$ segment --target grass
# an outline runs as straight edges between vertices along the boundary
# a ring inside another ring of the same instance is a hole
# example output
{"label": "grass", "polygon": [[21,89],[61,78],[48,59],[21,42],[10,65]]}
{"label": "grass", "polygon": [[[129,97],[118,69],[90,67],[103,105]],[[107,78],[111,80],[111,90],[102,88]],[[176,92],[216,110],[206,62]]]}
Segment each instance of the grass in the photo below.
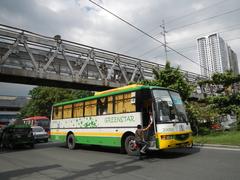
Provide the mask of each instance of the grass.
{"label": "grass", "polygon": [[239,145],[240,147],[240,131],[231,131],[227,132],[215,132],[208,134],[210,135],[198,136],[194,136],[193,139],[194,143],[207,144],[214,144],[231,145]]}

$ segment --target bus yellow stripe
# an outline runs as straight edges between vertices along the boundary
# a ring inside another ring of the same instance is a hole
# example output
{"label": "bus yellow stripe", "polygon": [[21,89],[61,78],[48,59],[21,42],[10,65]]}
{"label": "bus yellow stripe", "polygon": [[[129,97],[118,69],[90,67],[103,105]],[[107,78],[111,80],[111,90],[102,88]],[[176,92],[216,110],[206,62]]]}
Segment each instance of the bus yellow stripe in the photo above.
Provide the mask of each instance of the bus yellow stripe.
{"label": "bus yellow stripe", "polygon": [[[123,133],[121,132],[74,132],[74,135],[79,136],[97,136],[112,137],[121,137]],[[67,132],[59,131],[53,131],[52,130],[51,135],[67,135]]]}

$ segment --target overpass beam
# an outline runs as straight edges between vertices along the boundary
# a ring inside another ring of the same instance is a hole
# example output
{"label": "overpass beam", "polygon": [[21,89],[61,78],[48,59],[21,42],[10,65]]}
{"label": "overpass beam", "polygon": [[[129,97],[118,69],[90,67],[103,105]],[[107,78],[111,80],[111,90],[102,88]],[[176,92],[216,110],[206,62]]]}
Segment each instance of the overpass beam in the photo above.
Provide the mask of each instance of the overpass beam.
{"label": "overpass beam", "polygon": [[10,55],[12,54],[20,42],[20,40],[18,37],[15,42],[12,46],[10,46],[8,50],[2,57],[1,59],[0,57],[0,65],[5,63],[5,62],[9,56]]}

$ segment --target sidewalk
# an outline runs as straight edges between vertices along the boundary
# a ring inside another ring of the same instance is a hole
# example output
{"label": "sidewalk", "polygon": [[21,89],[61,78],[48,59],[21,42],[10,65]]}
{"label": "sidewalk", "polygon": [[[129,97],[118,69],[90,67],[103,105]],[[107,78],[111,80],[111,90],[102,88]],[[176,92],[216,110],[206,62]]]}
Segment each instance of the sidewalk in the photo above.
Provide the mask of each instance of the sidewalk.
{"label": "sidewalk", "polygon": [[240,146],[232,145],[228,145],[214,144],[206,144],[194,143],[193,146],[196,147],[210,147],[225,148],[240,149]]}

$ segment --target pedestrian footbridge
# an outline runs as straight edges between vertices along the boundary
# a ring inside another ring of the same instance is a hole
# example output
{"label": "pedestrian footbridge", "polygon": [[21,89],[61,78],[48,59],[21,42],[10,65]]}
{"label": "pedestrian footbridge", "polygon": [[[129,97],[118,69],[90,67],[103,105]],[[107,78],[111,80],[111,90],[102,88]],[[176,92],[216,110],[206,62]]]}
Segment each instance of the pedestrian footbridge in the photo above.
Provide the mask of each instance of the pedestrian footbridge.
{"label": "pedestrian footbridge", "polygon": [[[48,37],[21,29],[4,25],[0,25],[0,81],[5,82],[21,83],[34,85],[38,85],[62,87],[91,90],[102,90],[125,85],[131,82],[136,82],[145,79],[153,79],[153,68],[163,68],[163,65],[140,59],[117,53],[61,39],[61,36],[57,35],[54,37]],[[183,71],[187,79],[191,82],[195,82],[201,77],[197,74]]]}

